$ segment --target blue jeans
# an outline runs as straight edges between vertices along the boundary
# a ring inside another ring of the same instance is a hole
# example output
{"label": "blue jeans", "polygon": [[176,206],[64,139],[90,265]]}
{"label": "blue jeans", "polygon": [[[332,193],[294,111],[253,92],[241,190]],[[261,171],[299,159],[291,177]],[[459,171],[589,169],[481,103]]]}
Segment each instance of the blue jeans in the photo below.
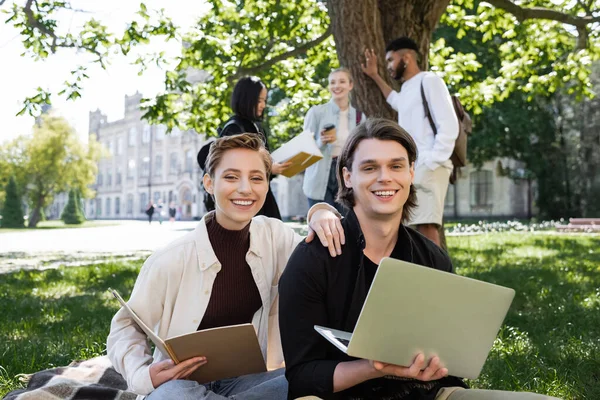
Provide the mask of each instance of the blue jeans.
{"label": "blue jeans", "polygon": [[317,200],[308,198],[309,208],[316,204],[320,202],[325,202],[334,207],[343,215],[346,216],[347,210],[343,205],[335,201],[337,195],[338,189],[338,185],[336,173],[336,168],[337,160],[332,160],[332,164],[330,170],[325,196],[324,200]]}
{"label": "blue jeans", "polygon": [[202,385],[194,381],[186,380],[176,380],[167,382],[161,385],[147,396],[145,400],[159,400],[166,399],[189,400],[221,400],[226,399],[255,400],[264,399],[283,400],[287,399],[288,384],[284,374],[285,368],[262,373],[241,376],[236,378],[225,379],[208,383]]}

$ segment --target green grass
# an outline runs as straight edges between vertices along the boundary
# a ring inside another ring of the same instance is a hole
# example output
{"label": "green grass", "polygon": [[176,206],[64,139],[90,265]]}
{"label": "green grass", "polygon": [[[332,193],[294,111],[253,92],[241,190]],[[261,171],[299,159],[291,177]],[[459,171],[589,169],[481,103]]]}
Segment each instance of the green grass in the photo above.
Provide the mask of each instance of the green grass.
{"label": "green grass", "polygon": [[514,288],[517,294],[504,324],[487,361],[483,373],[473,385],[482,388],[500,388],[506,390],[529,391],[544,393],[566,399],[600,399],[600,236],[564,236],[544,234],[535,235],[523,234],[498,234],[448,238],[448,245],[459,274]]}
{"label": "green grass", "polygon": [[[480,378],[471,383],[473,387],[533,391],[567,399],[600,399],[600,236],[588,236],[502,233],[498,234],[448,238],[449,249],[459,274],[511,287],[517,291],[516,297]],[[68,364],[75,359],[86,359],[105,352],[105,342],[111,319],[118,307],[106,290],[110,286],[127,295],[133,287],[141,262],[115,262],[92,266],[60,268],[55,270],[18,272],[0,275],[0,316],[0,397],[22,385],[15,375]]]}
{"label": "green grass", "polygon": [[[37,227],[32,229],[66,229],[85,228],[120,225],[118,221],[106,220],[97,220],[85,221],[79,225],[69,225],[65,224],[62,220],[51,220],[47,221],[42,221],[38,223]],[[0,228],[0,233],[15,232],[23,232],[30,231],[30,228]]]}

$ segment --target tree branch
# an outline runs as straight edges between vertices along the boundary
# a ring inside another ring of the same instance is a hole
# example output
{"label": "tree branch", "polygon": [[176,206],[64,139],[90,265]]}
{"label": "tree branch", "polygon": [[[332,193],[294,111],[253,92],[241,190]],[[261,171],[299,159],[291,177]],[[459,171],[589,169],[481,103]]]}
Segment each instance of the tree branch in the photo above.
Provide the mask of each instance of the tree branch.
{"label": "tree branch", "polygon": [[332,33],[332,29],[330,25],[323,34],[317,38],[291,50],[273,57],[258,65],[244,68],[240,67],[236,73],[231,79],[235,79],[243,75],[254,75],[263,70],[269,68],[278,62],[303,53],[316,46],[328,38]]}
{"label": "tree branch", "polygon": [[536,7],[526,8],[515,4],[509,0],[484,0],[488,3],[494,6],[494,7],[502,9],[512,14],[520,21],[528,19],[541,19],[552,20],[574,26],[575,27],[585,27],[591,23],[600,22],[600,17],[595,17],[592,15],[582,16],[584,17],[573,16],[563,12],[541,7]]}
{"label": "tree branch", "polygon": [[600,22],[600,17],[592,15],[592,12],[588,11],[588,15],[581,17],[572,15],[559,11],[541,7],[536,7],[526,8],[518,5],[509,0],[484,0],[488,3],[497,8],[502,9],[512,14],[520,21],[531,19],[540,19],[551,20],[574,26],[578,32],[578,38],[577,49],[583,49],[587,48],[589,36],[587,30],[589,24]]}
{"label": "tree branch", "polygon": [[23,10],[26,16],[28,23],[30,27],[38,30],[44,34],[52,38],[51,50],[54,54],[56,48],[57,37],[56,34],[38,21],[35,17],[31,8],[34,3],[35,3],[37,7],[37,2],[34,0],[27,0]]}

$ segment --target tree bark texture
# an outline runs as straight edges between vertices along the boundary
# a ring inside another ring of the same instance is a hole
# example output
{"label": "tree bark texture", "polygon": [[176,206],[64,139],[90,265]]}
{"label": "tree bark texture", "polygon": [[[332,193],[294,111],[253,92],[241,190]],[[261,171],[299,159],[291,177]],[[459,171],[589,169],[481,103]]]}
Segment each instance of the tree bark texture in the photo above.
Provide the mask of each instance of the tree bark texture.
{"label": "tree bark texture", "polygon": [[376,84],[362,72],[361,65],[364,61],[364,49],[373,48],[378,57],[378,66],[379,72],[389,85],[398,91],[399,85],[390,78],[385,66],[385,48],[387,43],[400,36],[409,36],[416,41],[422,54],[421,69],[426,69],[428,52],[432,33],[450,0],[411,0],[407,1],[389,0],[330,0],[328,4],[330,19],[338,57],[340,64],[350,70],[354,80],[353,103],[356,107],[370,117],[381,117],[391,119],[396,119],[395,113],[387,104]]}
{"label": "tree bark texture", "polygon": [[[378,58],[378,68],[380,76],[395,90],[399,90],[399,82],[392,80],[386,70],[385,47],[391,41],[402,36],[410,37],[418,44],[420,56],[420,66],[423,71],[428,69],[428,55],[432,33],[448,5],[449,0],[330,0],[328,4],[330,19],[338,57],[340,64],[350,70],[354,81],[353,105],[370,117],[379,117],[397,120],[396,114],[387,103],[376,84],[368,77],[362,73],[361,64],[365,62],[364,49],[373,48]],[[442,247],[446,248],[445,232],[442,224],[440,231]]]}

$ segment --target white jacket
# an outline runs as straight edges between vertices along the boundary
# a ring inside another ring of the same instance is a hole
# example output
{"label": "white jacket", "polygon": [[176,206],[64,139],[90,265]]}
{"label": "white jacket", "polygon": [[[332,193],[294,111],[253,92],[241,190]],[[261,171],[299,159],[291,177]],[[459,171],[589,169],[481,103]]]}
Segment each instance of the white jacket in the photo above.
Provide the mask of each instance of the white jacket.
{"label": "white jacket", "polygon": [[[152,254],[142,267],[129,300],[128,304],[148,326],[153,327],[158,336],[164,339],[196,331],[208,305],[214,280],[221,267],[211,246],[206,227],[206,218],[214,218],[214,212],[204,216],[194,231]],[[292,252],[303,238],[279,220],[261,216],[253,217],[250,228],[250,245],[246,258],[261,296],[262,306],[255,314],[252,320],[268,369],[282,368],[283,362],[278,321],[278,282]],[[125,310],[121,308],[113,318],[107,342],[108,355],[115,369],[127,380],[128,390],[144,396],[154,390],[149,373],[149,364],[166,359],[157,349],[152,356],[146,335],[129,316]]]}

